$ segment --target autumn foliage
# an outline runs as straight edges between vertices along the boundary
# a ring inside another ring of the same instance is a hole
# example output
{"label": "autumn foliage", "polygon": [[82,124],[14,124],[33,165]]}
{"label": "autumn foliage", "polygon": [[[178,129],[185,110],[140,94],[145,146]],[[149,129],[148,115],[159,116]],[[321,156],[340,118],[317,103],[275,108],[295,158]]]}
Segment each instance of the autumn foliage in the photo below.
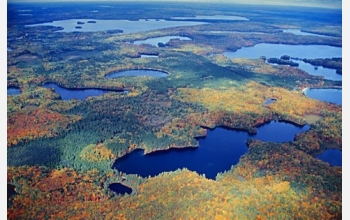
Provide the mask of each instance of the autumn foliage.
{"label": "autumn foliage", "polygon": [[79,120],[79,117],[72,117],[64,115],[45,109],[38,108],[33,110],[26,110],[15,113],[8,116],[7,125],[7,138],[8,146],[14,145],[23,140],[31,140],[40,137],[52,137],[64,129],[65,129],[68,124],[77,120]]}
{"label": "autumn foliage", "polygon": [[105,146],[101,144],[96,144],[98,145],[92,144],[87,146],[81,151],[80,157],[85,160],[92,162],[107,160],[108,161],[109,161],[116,157],[115,156],[110,149],[109,149]]}

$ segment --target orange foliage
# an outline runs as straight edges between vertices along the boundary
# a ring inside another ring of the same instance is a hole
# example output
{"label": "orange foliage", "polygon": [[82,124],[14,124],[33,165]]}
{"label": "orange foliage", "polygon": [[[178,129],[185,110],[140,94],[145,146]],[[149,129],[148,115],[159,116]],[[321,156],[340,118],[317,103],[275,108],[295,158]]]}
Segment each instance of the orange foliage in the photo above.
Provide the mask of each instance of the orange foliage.
{"label": "orange foliage", "polygon": [[51,137],[56,135],[60,130],[65,128],[70,123],[80,119],[77,117],[71,117],[60,114],[49,110],[37,108],[33,110],[26,110],[12,114],[8,116],[7,125],[7,138],[8,146],[14,145],[23,140],[29,140],[41,137]]}

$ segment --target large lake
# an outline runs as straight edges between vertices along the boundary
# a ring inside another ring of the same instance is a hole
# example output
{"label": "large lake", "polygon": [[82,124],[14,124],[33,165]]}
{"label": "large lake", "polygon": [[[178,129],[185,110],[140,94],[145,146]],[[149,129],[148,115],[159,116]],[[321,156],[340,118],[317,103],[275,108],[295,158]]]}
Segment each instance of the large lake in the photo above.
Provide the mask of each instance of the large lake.
{"label": "large lake", "polygon": [[[26,27],[41,26],[48,26],[63,27],[63,29],[56,32],[93,32],[99,31],[118,30],[122,30],[126,34],[153,30],[167,28],[183,26],[193,26],[195,25],[208,24],[204,22],[194,21],[171,21],[159,19],[142,19],[137,21],[123,20],[109,20],[87,19],[70,19],[66,20],[57,20],[52,22],[29,25],[26,25]],[[77,30],[76,26],[82,27]],[[93,21],[97,23],[87,23]],[[79,22],[83,23],[85,24],[76,24]]]}
{"label": "large lake", "polygon": [[[279,58],[284,55],[289,55],[290,57],[299,58],[315,59],[318,58],[338,58],[342,57],[342,48],[324,45],[296,45],[276,44],[262,43],[256,45],[252,47],[244,47],[239,49],[235,52],[229,51],[224,53],[225,56],[229,58],[240,58],[257,59],[264,55],[267,58]],[[312,65],[299,60],[292,60],[295,62],[299,63],[299,68],[307,72],[312,75],[323,76],[327,79],[340,81],[342,79],[342,75],[336,74],[336,70],[320,67],[317,69]]]}
{"label": "large lake", "polygon": [[206,137],[197,139],[199,143],[199,147],[195,148],[170,149],[156,152],[144,155],[144,150],[136,150],[116,160],[112,167],[122,172],[129,174],[137,174],[143,177],[155,176],[163,172],[175,171],[180,168],[186,168],[200,174],[204,174],[208,179],[215,179],[217,174],[228,170],[234,165],[238,163],[241,156],[245,154],[248,150],[246,144],[247,138],[258,139],[263,141],[278,142],[286,142],[293,141],[296,134],[306,131],[311,127],[307,125],[300,127],[289,123],[283,122],[272,121],[257,128],[257,134],[251,135],[244,131],[231,130],[219,127],[213,130],[208,130]]}
{"label": "large lake", "polygon": [[236,20],[241,21],[248,21],[249,19],[245,17],[238,16],[222,15],[208,15],[210,16],[204,15],[197,15],[193,17],[172,17],[172,19],[187,20],[228,20],[232,21]]}

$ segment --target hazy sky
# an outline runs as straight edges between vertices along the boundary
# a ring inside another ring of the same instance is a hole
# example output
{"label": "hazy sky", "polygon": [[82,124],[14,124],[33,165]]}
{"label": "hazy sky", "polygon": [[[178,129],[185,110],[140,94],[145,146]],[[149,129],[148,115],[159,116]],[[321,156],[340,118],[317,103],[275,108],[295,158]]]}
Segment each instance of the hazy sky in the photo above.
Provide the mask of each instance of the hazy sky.
{"label": "hazy sky", "polygon": [[[303,6],[323,7],[330,8],[342,8],[342,0],[214,0],[216,1],[210,0],[169,0],[130,0],[127,2],[135,2],[140,1],[144,2],[159,1],[186,2],[206,2],[217,3],[221,2],[228,3],[237,3],[258,4],[284,5]],[[69,2],[88,2],[86,1],[93,2],[111,2],[126,1],[124,0],[9,0],[6,2],[58,2],[62,1]]]}

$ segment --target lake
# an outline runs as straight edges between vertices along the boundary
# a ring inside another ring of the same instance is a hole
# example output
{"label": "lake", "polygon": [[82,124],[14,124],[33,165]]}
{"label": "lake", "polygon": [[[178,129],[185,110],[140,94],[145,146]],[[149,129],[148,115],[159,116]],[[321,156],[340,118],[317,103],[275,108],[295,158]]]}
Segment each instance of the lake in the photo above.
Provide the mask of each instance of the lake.
{"label": "lake", "polygon": [[185,20],[227,20],[232,21],[236,20],[241,21],[248,21],[249,19],[245,17],[238,16],[222,15],[208,15],[210,16],[204,15],[196,15],[198,16],[190,17],[172,17],[172,19]]}
{"label": "lake", "polygon": [[128,91],[122,90],[117,90],[97,89],[92,89],[88,88],[84,89],[71,89],[65,88],[60,86],[55,83],[45,83],[43,86],[46,88],[53,88],[57,94],[58,93],[60,95],[62,100],[68,100],[75,99],[84,100],[88,97],[93,96],[99,96],[104,94],[108,92],[116,92],[121,93],[125,93]]}
{"label": "lake", "polygon": [[[52,22],[42,23],[30,25],[26,25],[26,27],[45,26],[49,26],[62,27],[63,29],[56,32],[92,32],[101,31],[122,30],[124,34],[132,33],[141,32],[159,29],[175,27],[184,26],[190,26],[208,24],[204,22],[194,21],[171,21],[160,19],[141,19],[137,21],[123,20],[110,20],[88,19],[70,19],[66,20],[57,20]],[[85,23],[78,25],[82,28],[76,29],[77,22]],[[96,23],[91,23],[92,20]]]}
{"label": "lake", "polygon": [[106,75],[106,78],[110,78],[125,77],[137,77],[141,76],[141,77],[145,76],[150,77],[166,77],[169,75],[165,72],[154,70],[141,69],[139,70],[130,70],[115,72],[111,73]]}
{"label": "lake", "polygon": [[322,101],[328,102],[340,105],[341,107],[342,103],[342,89],[329,89],[331,88],[323,89],[312,89],[309,88],[304,91],[304,93],[305,95],[311,98],[316,99]]}
{"label": "lake", "polygon": [[316,156],[316,158],[317,158],[323,161],[328,163],[332,166],[342,166],[342,151],[335,149],[327,149],[329,150],[325,150],[322,154]]}
{"label": "lake", "polygon": [[325,35],[315,34],[311,33],[302,31],[298,29],[284,29],[283,32],[287,33],[291,33],[296,35],[309,36],[314,36],[329,37]]}
{"label": "lake", "polygon": [[11,184],[7,183],[7,199],[8,199],[17,194],[17,192],[15,190],[15,186]]}
{"label": "lake", "polygon": [[7,90],[7,95],[17,95],[21,94],[21,92],[20,88],[16,87],[8,87]]}
{"label": "lake", "polygon": [[272,121],[257,128],[257,134],[251,135],[244,131],[228,129],[222,127],[218,127],[212,130],[208,130],[207,137],[197,138],[200,147],[174,148],[167,150],[158,151],[144,155],[144,151],[139,149],[132,152],[116,160],[112,167],[124,173],[131,174],[137,174],[143,177],[154,176],[164,172],[174,171],[181,168],[186,168],[199,174],[205,174],[206,178],[215,179],[217,174],[228,170],[234,165],[238,163],[241,156],[248,152],[246,142],[248,138],[257,139],[264,141],[277,142],[286,142],[293,141],[296,134],[309,130],[310,126],[306,125],[302,127],[296,126],[290,123],[276,121]]}
{"label": "lake", "polygon": [[158,58],[158,55],[151,55],[145,54],[141,54],[141,58]]}
{"label": "lake", "polygon": [[134,44],[138,45],[143,44],[148,44],[156,46],[158,46],[158,43],[162,43],[164,44],[168,43],[171,39],[188,40],[192,40],[191,38],[178,36],[162,36],[164,37],[149,38],[145,40],[140,40],[134,41]]}
{"label": "lake", "polygon": [[[222,53],[229,58],[240,58],[257,59],[264,55],[267,58],[279,58],[284,55],[289,55],[290,57],[303,59],[304,58],[310,59],[323,58],[338,58],[342,57],[342,48],[324,45],[296,45],[276,44],[262,43],[256,45],[252,47],[244,47],[239,49],[235,52],[230,51]],[[316,71],[313,65],[305,63],[299,60],[292,60],[300,65],[298,68],[303,70],[307,72],[312,75],[323,76],[327,79],[334,80],[342,80],[342,75],[336,74],[336,70],[325,68],[321,68],[319,67]]]}

